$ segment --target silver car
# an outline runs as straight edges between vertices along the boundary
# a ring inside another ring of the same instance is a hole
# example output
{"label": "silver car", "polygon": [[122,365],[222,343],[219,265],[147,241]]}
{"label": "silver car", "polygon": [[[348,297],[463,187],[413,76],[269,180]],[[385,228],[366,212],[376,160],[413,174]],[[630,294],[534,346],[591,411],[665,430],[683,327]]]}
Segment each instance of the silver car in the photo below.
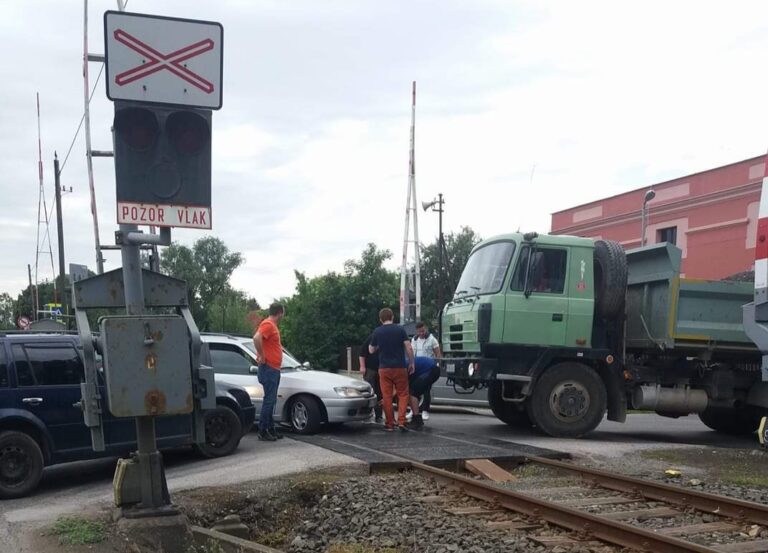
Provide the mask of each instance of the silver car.
{"label": "silver car", "polygon": [[431,405],[440,405],[489,409],[488,398],[488,393],[486,388],[478,390],[474,388],[466,390],[459,386],[449,385],[446,377],[440,377],[434,384],[431,390]]}
{"label": "silver car", "polygon": [[[363,381],[344,376],[322,371],[311,370],[307,364],[302,364],[284,349],[280,384],[274,416],[276,422],[288,424],[298,433],[309,434],[317,432],[322,425],[367,420],[371,415],[377,399],[370,385]],[[202,341],[208,345],[211,363],[218,381],[239,385],[245,388],[256,408],[256,417],[258,421],[264,391],[258,380],[254,345],[251,338],[212,334],[202,334]]]}

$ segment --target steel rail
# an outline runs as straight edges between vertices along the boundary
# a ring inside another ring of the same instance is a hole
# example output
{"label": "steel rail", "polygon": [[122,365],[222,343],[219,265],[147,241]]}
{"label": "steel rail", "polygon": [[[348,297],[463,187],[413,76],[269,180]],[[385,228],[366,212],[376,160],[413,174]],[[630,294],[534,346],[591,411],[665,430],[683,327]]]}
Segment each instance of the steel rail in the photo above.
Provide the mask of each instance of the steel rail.
{"label": "steel rail", "polygon": [[580,475],[603,487],[613,490],[642,496],[647,499],[652,499],[727,517],[749,521],[761,525],[768,525],[768,506],[735,498],[725,497],[695,490],[689,490],[667,484],[645,480],[592,468],[581,467],[558,461],[540,457],[528,457],[527,460],[534,463],[548,466]]}
{"label": "steel rail", "polygon": [[606,542],[625,547],[660,553],[717,553],[716,549],[656,533],[652,531],[609,519],[510,490],[417,462],[411,461],[411,467],[418,472],[458,489],[468,495],[525,515],[539,518],[554,524]]}

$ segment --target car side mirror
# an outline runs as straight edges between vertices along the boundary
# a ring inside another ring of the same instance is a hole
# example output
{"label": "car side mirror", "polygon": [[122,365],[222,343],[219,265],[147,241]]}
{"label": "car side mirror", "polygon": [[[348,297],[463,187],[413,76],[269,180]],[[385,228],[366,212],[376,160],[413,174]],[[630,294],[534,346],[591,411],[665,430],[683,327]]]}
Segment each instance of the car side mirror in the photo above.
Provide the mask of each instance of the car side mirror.
{"label": "car side mirror", "polygon": [[249,372],[251,374],[258,374],[258,366],[252,365],[251,367],[250,365]]}
{"label": "car side mirror", "polygon": [[306,361],[302,363],[301,366],[307,369],[311,369],[311,366],[310,362]]}

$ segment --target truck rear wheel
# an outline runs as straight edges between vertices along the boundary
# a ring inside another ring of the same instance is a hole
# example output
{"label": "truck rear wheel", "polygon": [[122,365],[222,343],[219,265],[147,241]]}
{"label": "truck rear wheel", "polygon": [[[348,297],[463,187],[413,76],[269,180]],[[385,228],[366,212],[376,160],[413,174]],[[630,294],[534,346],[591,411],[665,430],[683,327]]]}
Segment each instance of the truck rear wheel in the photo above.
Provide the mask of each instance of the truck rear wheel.
{"label": "truck rear wheel", "polygon": [[748,435],[756,432],[760,424],[761,414],[748,408],[711,408],[711,407],[699,414],[700,420],[708,427],[720,433],[731,435]]}
{"label": "truck rear wheel", "polygon": [[488,389],[488,401],[493,414],[501,421],[513,427],[531,427],[531,422],[526,409],[518,409],[518,404],[506,401],[502,399],[503,386],[502,382],[495,380],[490,382]]}
{"label": "truck rear wheel", "polygon": [[596,240],[594,254],[594,276],[595,312],[600,317],[608,319],[614,319],[622,313],[625,299],[628,272],[626,257],[623,247],[618,242],[606,240]]}
{"label": "truck rear wheel", "polygon": [[528,403],[528,413],[532,422],[543,432],[551,436],[572,438],[579,437],[595,429],[602,420],[606,410],[607,396],[605,385],[599,375],[590,367],[576,362],[564,362],[552,366],[545,371],[534,385],[534,391]]}

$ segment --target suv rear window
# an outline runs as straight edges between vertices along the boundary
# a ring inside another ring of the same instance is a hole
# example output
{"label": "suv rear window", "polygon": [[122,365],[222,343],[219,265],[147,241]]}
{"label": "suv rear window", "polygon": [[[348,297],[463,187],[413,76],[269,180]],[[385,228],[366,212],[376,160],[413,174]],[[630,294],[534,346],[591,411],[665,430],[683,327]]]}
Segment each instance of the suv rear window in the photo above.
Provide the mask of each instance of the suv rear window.
{"label": "suv rear window", "polygon": [[16,367],[18,387],[41,386],[78,385],[84,380],[84,372],[82,360],[73,346],[59,344],[43,345],[23,345],[14,344],[13,349],[13,356]]}

